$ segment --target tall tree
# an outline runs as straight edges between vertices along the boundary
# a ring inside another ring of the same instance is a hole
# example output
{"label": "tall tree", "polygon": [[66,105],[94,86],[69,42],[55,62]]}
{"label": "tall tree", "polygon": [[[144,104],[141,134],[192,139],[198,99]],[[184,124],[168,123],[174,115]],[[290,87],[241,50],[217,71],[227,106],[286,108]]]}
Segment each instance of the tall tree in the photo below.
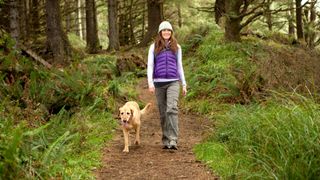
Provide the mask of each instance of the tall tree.
{"label": "tall tree", "polygon": [[240,9],[240,8],[243,2],[242,0],[235,0],[233,1],[226,1],[226,12],[227,18],[225,28],[225,39],[231,41],[240,41],[241,22],[243,17],[239,15],[241,14]]}
{"label": "tall tree", "polygon": [[82,13],[82,9],[81,11],[82,5],[81,0],[75,0],[76,6],[77,7],[76,10],[76,29],[75,27],[76,35],[77,35],[83,40],[84,40],[83,33],[83,25],[82,20],[83,22],[82,16],[83,18]]}
{"label": "tall tree", "polygon": [[19,13],[20,17],[19,19],[20,21],[19,20],[20,28],[20,40],[23,41],[27,38],[27,7],[26,5],[27,1],[25,0],[19,0],[19,5],[20,3],[19,9]]}
{"label": "tall tree", "polygon": [[119,31],[117,19],[118,15],[118,5],[117,0],[108,0],[108,22],[109,28],[108,32],[109,40],[109,45],[108,50],[119,50]]}
{"label": "tall tree", "polygon": [[[226,12],[225,14],[226,18],[225,31],[225,39],[228,41],[240,41],[240,33],[242,28],[243,28],[252,22],[257,19],[257,17],[261,16],[263,13],[264,0],[261,1],[257,0],[253,0],[249,1],[245,0],[231,0],[229,1],[225,1]],[[244,17],[246,17],[244,23],[243,21]]]}
{"label": "tall tree", "polygon": [[272,0],[267,0],[264,7],[265,11],[264,9],[264,14],[266,21],[269,31],[272,31],[273,26],[272,13],[271,7],[272,3]]}
{"label": "tall tree", "polygon": [[40,4],[39,0],[31,0],[30,3],[30,14],[31,24],[30,28],[31,34],[35,36],[36,38],[39,35],[40,31],[40,15],[39,17],[40,9]]}
{"label": "tall tree", "polygon": [[86,14],[85,9],[85,0],[79,0],[80,4],[80,10],[81,18],[80,16],[81,24],[82,29],[81,27],[82,36],[83,40],[86,40],[86,20],[85,16],[86,18],[85,12]]}
{"label": "tall tree", "polygon": [[99,49],[100,44],[99,42],[97,24],[97,20],[96,11],[95,0],[87,0],[85,1],[86,5],[86,33],[87,51],[90,53],[97,53]]}
{"label": "tall tree", "polygon": [[72,26],[71,22],[72,14],[72,5],[71,0],[64,0],[64,17],[65,25],[65,29],[67,33],[71,32]]}
{"label": "tall tree", "polygon": [[19,21],[19,13],[18,4],[18,0],[10,0],[10,14],[9,18],[10,22],[10,32],[11,36],[15,41],[16,44],[18,44],[20,39],[20,31],[19,26],[20,28]]}
{"label": "tall tree", "polygon": [[288,18],[288,29],[289,35],[294,35],[295,33],[294,18],[295,17],[294,4],[293,0],[288,0],[289,7]]}
{"label": "tall tree", "polygon": [[222,18],[225,12],[225,0],[216,0],[214,8],[215,18],[215,20],[216,24],[220,25],[220,22],[221,16]]}
{"label": "tall tree", "polygon": [[48,50],[52,52],[54,63],[55,64],[67,64],[69,59],[71,55],[71,47],[66,35],[63,31],[62,29],[61,20],[60,8],[59,3],[60,5],[60,0],[46,0],[45,6],[46,12],[46,21],[47,27],[46,31],[47,35],[47,42]]}
{"label": "tall tree", "polygon": [[151,41],[153,36],[157,34],[158,27],[161,22],[163,19],[163,0],[149,0],[147,1],[148,15],[148,28],[143,40],[142,41],[139,45],[139,46],[144,47],[142,46],[147,46],[147,44]]}
{"label": "tall tree", "polygon": [[299,39],[303,39],[303,28],[302,15],[302,11],[301,0],[297,0],[295,1],[296,5],[296,21],[297,37]]}
{"label": "tall tree", "polygon": [[316,29],[315,31],[316,27],[316,4],[317,0],[311,0],[310,5],[310,6],[305,8],[305,17],[306,15],[305,22],[306,22],[305,29],[305,40],[307,43],[308,47],[313,48],[315,47]]}
{"label": "tall tree", "polygon": [[182,25],[182,19],[181,4],[180,3],[176,3],[178,14],[178,25],[181,29]]}

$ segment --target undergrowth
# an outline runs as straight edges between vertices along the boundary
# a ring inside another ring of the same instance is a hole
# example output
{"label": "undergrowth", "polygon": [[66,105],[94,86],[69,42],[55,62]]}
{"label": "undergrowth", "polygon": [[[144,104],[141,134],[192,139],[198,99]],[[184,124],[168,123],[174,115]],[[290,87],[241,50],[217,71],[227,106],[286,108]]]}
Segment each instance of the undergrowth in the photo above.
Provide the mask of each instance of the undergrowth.
{"label": "undergrowth", "polygon": [[320,174],[320,157],[317,155],[320,153],[319,136],[320,132],[319,105],[312,100],[299,95],[289,96],[282,95],[276,96],[263,104],[254,104],[247,106],[235,106],[225,115],[218,118],[216,125],[216,131],[212,137],[206,142],[194,148],[197,153],[197,157],[210,165],[217,173],[226,178],[245,179],[317,179]]}
{"label": "undergrowth", "polygon": [[187,96],[187,100],[200,99],[198,100],[207,99],[214,99],[219,101],[228,102],[247,103],[254,100],[261,91],[262,81],[256,73],[256,67],[250,58],[252,52],[259,50],[259,44],[249,41],[245,43],[225,43],[223,39],[223,35],[221,31],[216,29],[210,31],[209,35],[205,37],[203,41],[193,56],[184,60],[184,63],[186,67],[185,71],[189,86],[189,91]]}
{"label": "undergrowth", "polygon": [[5,47],[0,50],[0,62],[1,66],[0,83],[0,179],[95,179],[93,172],[100,166],[102,149],[106,142],[112,138],[113,130],[117,124],[114,119],[113,114],[117,108],[117,103],[124,99],[123,97],[135,98],[136,94],[132,87],[135,74],[131,73],[123,74],[120,78],[115,63],[116,57],[103,55],[88,58],[71,63],[69,67],[48,70],[26,58],[13,48],[9,37],[1,39],[0,46]]}
{"label": "undergrowth", "polygon": [[[183,103],[184,107],[188,110],[196,112],[206,116],[214,122],[213,132],[200,144],[195,146],[194,150],[198,159],[208,164],[216,174],[226,179],[316,179],[320,176],[319,137],[320,122],[318,97],[305,97],[297,93],[279,93],[265,89],[265,81],[273,81],[267,77],[261,77],[260,68],[266,68],[256,65],[263,61],[267,62],[269,53],[263,50],[271,43],[265,44],[262,40],[257,41],[253,38],[244,39],[242,43],[224,43],[222,31],[214,28],[203,40],[193,56],[184,59],[185,69],[189,92]],[[287,47],[286,51],[295,50]]]}

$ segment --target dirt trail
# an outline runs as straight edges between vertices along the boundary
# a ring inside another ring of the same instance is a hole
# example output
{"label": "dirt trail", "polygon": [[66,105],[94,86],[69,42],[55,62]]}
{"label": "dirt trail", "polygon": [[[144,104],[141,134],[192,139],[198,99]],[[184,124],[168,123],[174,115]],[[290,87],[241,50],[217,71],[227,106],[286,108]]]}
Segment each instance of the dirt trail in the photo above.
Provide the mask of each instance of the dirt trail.
{"label": "dirt trail", "polygon": [[137,87],[140,99],[144,102],[150,102],[153,104],[150,109],[149,113],[142,118],[141,137],[141,146],[133,145],[134,138],[133,131],[130,135],[130,139],[132,146],[129,147],[130,151],[129,153],[123,153],[123,138],[121,128],[119,127],[114,138],[104,150],[103,163],[103,167],[97,171],[97,179],[127,179],[142,180],[185,179],[196,179],[198,180],[219,179],[213,175],[207,167],[196,160],[192,150],[193,146],[203,138],[205,130],[207,129],[208,121],[197,116],[183,113],[181,110],[179,116],[179,134],[178,151],[170,150],[163,150],[161,142],[161,132],[158,111],[156,107],[156,102],[155,97],[148,92],[146,80],[141,80]]}

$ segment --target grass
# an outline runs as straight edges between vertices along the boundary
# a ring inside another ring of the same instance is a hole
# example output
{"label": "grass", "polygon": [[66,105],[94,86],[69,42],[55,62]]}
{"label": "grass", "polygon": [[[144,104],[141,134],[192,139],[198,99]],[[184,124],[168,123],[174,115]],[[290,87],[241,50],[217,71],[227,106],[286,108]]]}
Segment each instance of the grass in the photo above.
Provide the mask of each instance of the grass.
{"label": "grass", "polygon": [[320,157],[316,154],[320,154],[319,135],[320,122],[319,115],[319,103],[312,98],[307,98],[298,94],[284,94],[263,91],[263,77],[259,77],[257,62],[264,60],[268,56],[267,52],[263,52],[264,41],[257,41],[252,38],[244,38],[242,43],[223,43],[223,33],[214,28],[202,41],[194,56],[184,59],[186,77],[189,85],[189,91],[187,96],[183,101],[184,107],[206,116],[214,122],[214,131],[206,140],[194,147],[196,157],[207,164],[218,175],[225,179],[317,179],[320,175]]}
{"label": "grass", "polygon": [[99,110],[93,110],[89,107],[83,109],[74,115],[71,116],[68,112],[63,110],[58,114],[50,119],[50,122],[37,128],[30,129],[24,121],[16,125],[12,124],[13,121],[9,119],[2,119],[0,124],[1,134],[1,145],[0,152],[2,159],[0,162],[0,177],[5,179],[30,178],[46,179],[56,177],[61,177],[68,178],[73,177],[77,179],[93,179],[92,170],[100,166],[101,152],[105,142],[111,138],[113,129],[116,125],[110,113]]}
{"label": "grass", "polygon": [[[297,95],[293,97],[278,97],[271,99],[263,105],[235,106],[231,109],[229,113],[217,120],[217,128],[213,137],[207,142],[195,148],[198,158],[206,162],[222,176],[226,178],[235,177],[239,179],[261,178],[266,179],[314,179],[320,176],[320,158],[316,155],[320,153],[319,136],[320,132],[319,105],[311,100]],[[221,163],[216,163],[218,159]]]}
{"label": "grass", "polygon": [[188,94],[187,99],[192,99],[196,98],[201,99],[209,97],[217,100],[238,102],[245,103],[254,99],[260,85],[260,81],[259,77],[256,73],[256,66],[250,59],[251,53],[254,51],[259,51],[260,44],[255,42],[252,40],[248,40],[242,43],[225,43],[223,39],[223,33],[219,30],[215,28],[212,28],[208,35],[203,40],[203,41],[192,57],[184,60],[186,77],[188,80],[188,84],[193,84]]}

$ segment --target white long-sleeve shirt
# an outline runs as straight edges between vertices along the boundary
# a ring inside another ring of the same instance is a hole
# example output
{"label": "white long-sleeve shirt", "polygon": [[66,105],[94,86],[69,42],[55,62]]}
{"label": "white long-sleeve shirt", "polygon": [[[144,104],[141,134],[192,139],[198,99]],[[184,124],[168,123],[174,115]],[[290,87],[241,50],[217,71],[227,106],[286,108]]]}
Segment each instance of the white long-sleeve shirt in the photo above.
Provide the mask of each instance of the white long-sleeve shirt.
{"label": "white long-sleeve shirt", "polygon": [[181,47],[182,46],[178,45],[178,50],[176,53],[177,61],[177,65],[179,77],[179,79],[171,79],[157,78],[153,78],[154,68],[154,61],[155,55],[154,51],[155,47],[154,43],[150,45],[150,46],[148,54],[147,73],[149,89],[150,87],[154,87],[154,82],[166,82],[178,80],[181,80],[182,86],[186,86],[186,82],[185,78],[184,73],[182,62],[182,52]]}

